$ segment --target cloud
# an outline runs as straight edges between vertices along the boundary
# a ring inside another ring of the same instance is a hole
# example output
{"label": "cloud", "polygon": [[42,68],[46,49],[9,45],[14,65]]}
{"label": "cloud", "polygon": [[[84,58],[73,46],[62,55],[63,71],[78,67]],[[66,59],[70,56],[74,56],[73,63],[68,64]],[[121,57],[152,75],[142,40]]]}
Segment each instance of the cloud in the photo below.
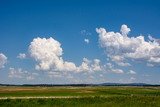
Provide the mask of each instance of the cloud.
{"label": "cloud", "polygon": [[2,53],[0,53],[0,69],[3,68],[4,68],[4,66],[7,62],[7,57]]}
{"label": "cloud", "polygon": [[111,72],[121,74],[125,72],[121,69],[111,69]]}
{"label": "cloud", "polygon": [[62,78],[63,76],[63,74],[59,72],[48,72],[48,76],[51,78]]}
{"label": "cloud", "polygon": [[90,43],[89,39],[84,39],[84,43],[85,41],[88,45],[89,41]]}
{"label": "cloud", "polygon": [[45,38],[34,38],[29,47],[29,49],[31,57],[32,57],[39,63],[36,65],[36,69],[39,70],[49,70],[53,69],[55,71],[62,71],[66,70],[68,71],[72,71],[76,69],[76,67],[74,63],[65,61],[62,59],[62,55],[63,51],[61,47],[61,44],[57,41],[52,38],[47,39]]}
{"label": "cloud", "polygon": [[136,80],[136,78],[135,77],[131,77],[130,80],[130,82],[132,82]]}
{"label": "cloud", "polygon": [[120,30],[122,35],[127,36],[130,31],[131,31],[130,28],[127,27],[127,25],[123,25],[125,24],[122,25]]}
{"label": "cloud", "polygon": [[[152,39],[152,42],[150,39],[149,41],[145,41],[144,36],[132,37],[128,37],[127,33],[128,34],[130,30],[131,29],[126,26],[128,25],[122,25],[121,29],[121,33],[117,32],[107,32],[106,29],[102,28],[96,28],[96,30],[99,35],[99,42],[101,47],[105,49],[106,52],[108,57],[112,59],[114,62],[114,59],[116,56],[120,57],[121,62],[125,62],[127,66],[129,63],[127,65],[126,61],[131,60],[137,60],[144,61],[147,63],[149,63],[155,65],[160,65],[160,45],[157,39],[155,40]],[[115,60],[116,63],[118,61],[116,60]],[[151,37],[149,38],[151,39]]]}
{"label": "cloud", "polygon": [[128,70],[130,71],[126,74],[136,74],[136,72],[132,70]]}
{"label": "cloud", "polygon": [[110,63],[108,63],[103,67],[103,71],[106,71],[118,74],[123,74],[125,72],[121,69],[118,69],[114,67],[115,66]]}
{"label": "cloud", "polygon": [[111,60],[120,66],[131,66],[131,64],[126,62],[123,61],[125,61],[124,57],[116,55],[114,56],[110,56]]}
{"label": "cloud", "polygon": [[156,42],[156,43],[160,44],[160,39],[157,39],[153,38],[150,34],[148,37],[150,41]]}
{"label": "cloud", "polygon": [[94,72],[95,71],[101,71],[102,69],[100,64],[100,60],[98,59],[94,59],[94,62],[91,66]]}
{"label": "cloud", "polygon": [[26,58],[26,54],[24,53],[18,53],[20,54],[16,57],[20,59],[25,59]]}
{"label": "cloud", "polygon": [[147,66],[150,67],[154,67],[154,65],[149,63],[147,63]]}
{"label": "cloud", "polygon": [[30,43],[29,50],[31,57],[34,58],[37,63],[35,67],[37,70],[50,71],[73,71],[77,72],[86,71],[95,71],[100,70],[100,64],[99,66],[100,60],[96,59],[94,61],[90,61],[86,58],[84,58],[82,63],[81,65],[77,67],[73,62],[64,61],[62,57],[63,51],[62,47],[61,49],[61,44],[56,40],[51,37],[47,39],[45,38],[38,38],[40,37],[33,39],[34,40]]}
{"label": "cloud", "polygon": [[98,71],[102,71],[102,68],[100,64],[100,60],[98,59],[94,59],[93,61],[86,59],[88,58],[83,58],[83,60],[82,64],[78,67],[77,66],[77,70],[78,72],[85,71],[91,72]]}
{"label": "cloud", "polygon": [[93,35],[91,33],[86,30],[82,30],[80,33],[85,36],[88,36]]}
{"label": "cloud", "polygon": [[25,70],[23,70],[20,68],[17,69],[13,68],[9,68],[9,72],[8,76],[9,78],[13,78],[22,79],[31,80],[35,79],[36,76],[38,76],[38,73],[31,73]]}

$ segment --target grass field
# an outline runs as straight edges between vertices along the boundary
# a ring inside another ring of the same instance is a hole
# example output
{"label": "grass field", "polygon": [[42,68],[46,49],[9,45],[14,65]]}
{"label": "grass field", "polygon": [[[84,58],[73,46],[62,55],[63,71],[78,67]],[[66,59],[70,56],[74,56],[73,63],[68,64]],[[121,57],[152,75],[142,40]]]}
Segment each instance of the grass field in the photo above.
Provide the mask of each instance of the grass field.
{"label": "grass field", "polygon": [[[0,107],[52,107],[59,107],[57,106],[65,107],[76,107],[74,106],[83,107],[120,107],[160,107],[160,87],[110,87],[97,87],[99,86],[93,87],[13,87],[10,86],[6,87],[0,87]],[[27,97],[31,97],[32,98],[25,99],[23,99]],[[22,99],[17,97],[23,97]],[[37,97],[42,97],[40,98],[35,98]],[[43,98],[43,97],[47,97],[48,98]]]}

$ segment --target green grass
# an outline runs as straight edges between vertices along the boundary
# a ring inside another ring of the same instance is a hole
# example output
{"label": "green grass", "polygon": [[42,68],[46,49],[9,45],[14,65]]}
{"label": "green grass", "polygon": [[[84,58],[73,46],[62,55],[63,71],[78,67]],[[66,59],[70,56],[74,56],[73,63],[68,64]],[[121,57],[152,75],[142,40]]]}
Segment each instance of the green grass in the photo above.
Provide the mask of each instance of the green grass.
{"label": "green grass", "polygon": [[34,106],[41,107],[56,107],[60,106],[61,107],[65,106],[70,107],[104,107],[108,106],[109,107],[159,107],[160,105],[160,97],[150,96],[113,96],[111,97],[87,97],[81,98],[65,99],[61,98],[63,99],[12,99],[0,100],[0,106],[3,107],[36,107]]}
{"label": "green grass", "polygon": [[33,99],[10,99],[0,100],[0,107],[60,107],[76,107],[74,106],[83,107],[160,107],[160,87],[0,87],[0,97],[15,97],[36,96],[80,96],[80,98],[58,98],[54,99],[50,98],[48,99],[39,99],[41,98]]}

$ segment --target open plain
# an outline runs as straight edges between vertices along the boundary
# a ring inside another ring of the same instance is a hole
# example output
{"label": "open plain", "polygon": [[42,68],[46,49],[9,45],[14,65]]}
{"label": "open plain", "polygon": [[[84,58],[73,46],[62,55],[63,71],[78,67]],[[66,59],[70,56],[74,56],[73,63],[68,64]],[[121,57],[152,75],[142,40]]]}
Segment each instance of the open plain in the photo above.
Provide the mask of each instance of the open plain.
{"label": "open plain", "polygon": [[3,86],[1,87],[0,88],[0,106],[3,107],[15,107],[13,106],[20,107],[55,107],[59,106],[61,107],[65,106],[72,107],[76,106],[81,107],[85,106],[86,107],[107,107],[105,106],[114,107],[160,107],[160,87],[145,87],[115,86],[96,86],[76,87],[69,86],[49,87],[44,87],[34,86],[30,87],[20,86]]}

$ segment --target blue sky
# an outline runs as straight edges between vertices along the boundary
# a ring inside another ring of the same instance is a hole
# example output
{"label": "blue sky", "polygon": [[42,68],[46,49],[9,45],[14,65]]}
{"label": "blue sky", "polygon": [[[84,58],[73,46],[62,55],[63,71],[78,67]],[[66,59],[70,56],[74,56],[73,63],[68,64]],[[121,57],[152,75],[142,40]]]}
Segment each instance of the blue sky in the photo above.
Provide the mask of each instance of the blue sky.
{"label": "blue sky", "polygon": [[[115,82],[141,82],[159,84],[160,82],[159,75],[160,77],[160,41],[159,43],[160,33],[159,29],[160,27],[160,13],[159,0],[110,0],[75,0],[77,1],[69,0],[44,0],[46,1],[30,0],[0,0],[0,54],[1,52],[0,61],[0,83],[12,83],[16,84],[33,83],[92,83]],[[130,45],[121,44],[117,35],[118,34],[113,34],[111,38],[105,39],[101,38],[110,34],[104,34],[96,32],[96,28],[103,28],[108,32],[114,31],[114,33],[119,32],[121,35],[120,29],[122,29],[122,25],[124,25],[124,31],[130,28],[131,32],[127,32],[127,39],[124,38],[124,42],[127,40],[133,45],[140,35],[144,36],[145,43],[136,42],[138,45],[132,55],[128,56]],[[62,45],[57,47],[63,50],[62,54],[56,54],[52,51],[55,46],[54,41],[56,41]],[[55,65],[56,62],[52,55],[55,54],[59,61],[66,63],[61,66],[64,69],[61,69]],[[38,50],[39,53],[35,55],[32,49],[41,42],[45,43]],[[74,69],[70,70],[66,70],[67,65],[70,61],[74,65],[75,63]],[[115,47],[114,43],[108,39],[116,38],[119,48]],[[96,61],[93,61],[96,59],[101,62],[97,64],[99,69],[95,70]],[[136,54],[137,50],[143,47],[147,49]],[[115,48],[114,53],[110,54],[110,48]],[[88,64],[88,70],[84,69],[83,63],[87,65]],[[54,60],[48,60],[40,58],[41,55],[48,59],[54,59]],[[41,53],[47,52],[50,56],[46,56]],[[145,54],[145,52],[154,53],[151,55]],[[36,65],[40,66],[39,70],[35,68]],[[45,69],[40,65],[45,63]],[[49,44],[52,48],[46,48]],[[124,46],[126,52],[119,52],[124,50]],[[36,44],[31,45],[31,41]],[[136,39],[132,41],[131,37]],[[149,34],[152,38],[148,38]],[[88,42],[84,42],[86,38]],[[108,46],[109,42],[112,46]],[[46,65],[50,66],[46,69]],[[34,38],[38,41],[33,41]],[[63,61],[59,60],[61,57]],[[155,41],[157,44],[155,47]],[[148,43],[150,45],[144,45]],[[32,46],[32,48],[28,47]]]}

